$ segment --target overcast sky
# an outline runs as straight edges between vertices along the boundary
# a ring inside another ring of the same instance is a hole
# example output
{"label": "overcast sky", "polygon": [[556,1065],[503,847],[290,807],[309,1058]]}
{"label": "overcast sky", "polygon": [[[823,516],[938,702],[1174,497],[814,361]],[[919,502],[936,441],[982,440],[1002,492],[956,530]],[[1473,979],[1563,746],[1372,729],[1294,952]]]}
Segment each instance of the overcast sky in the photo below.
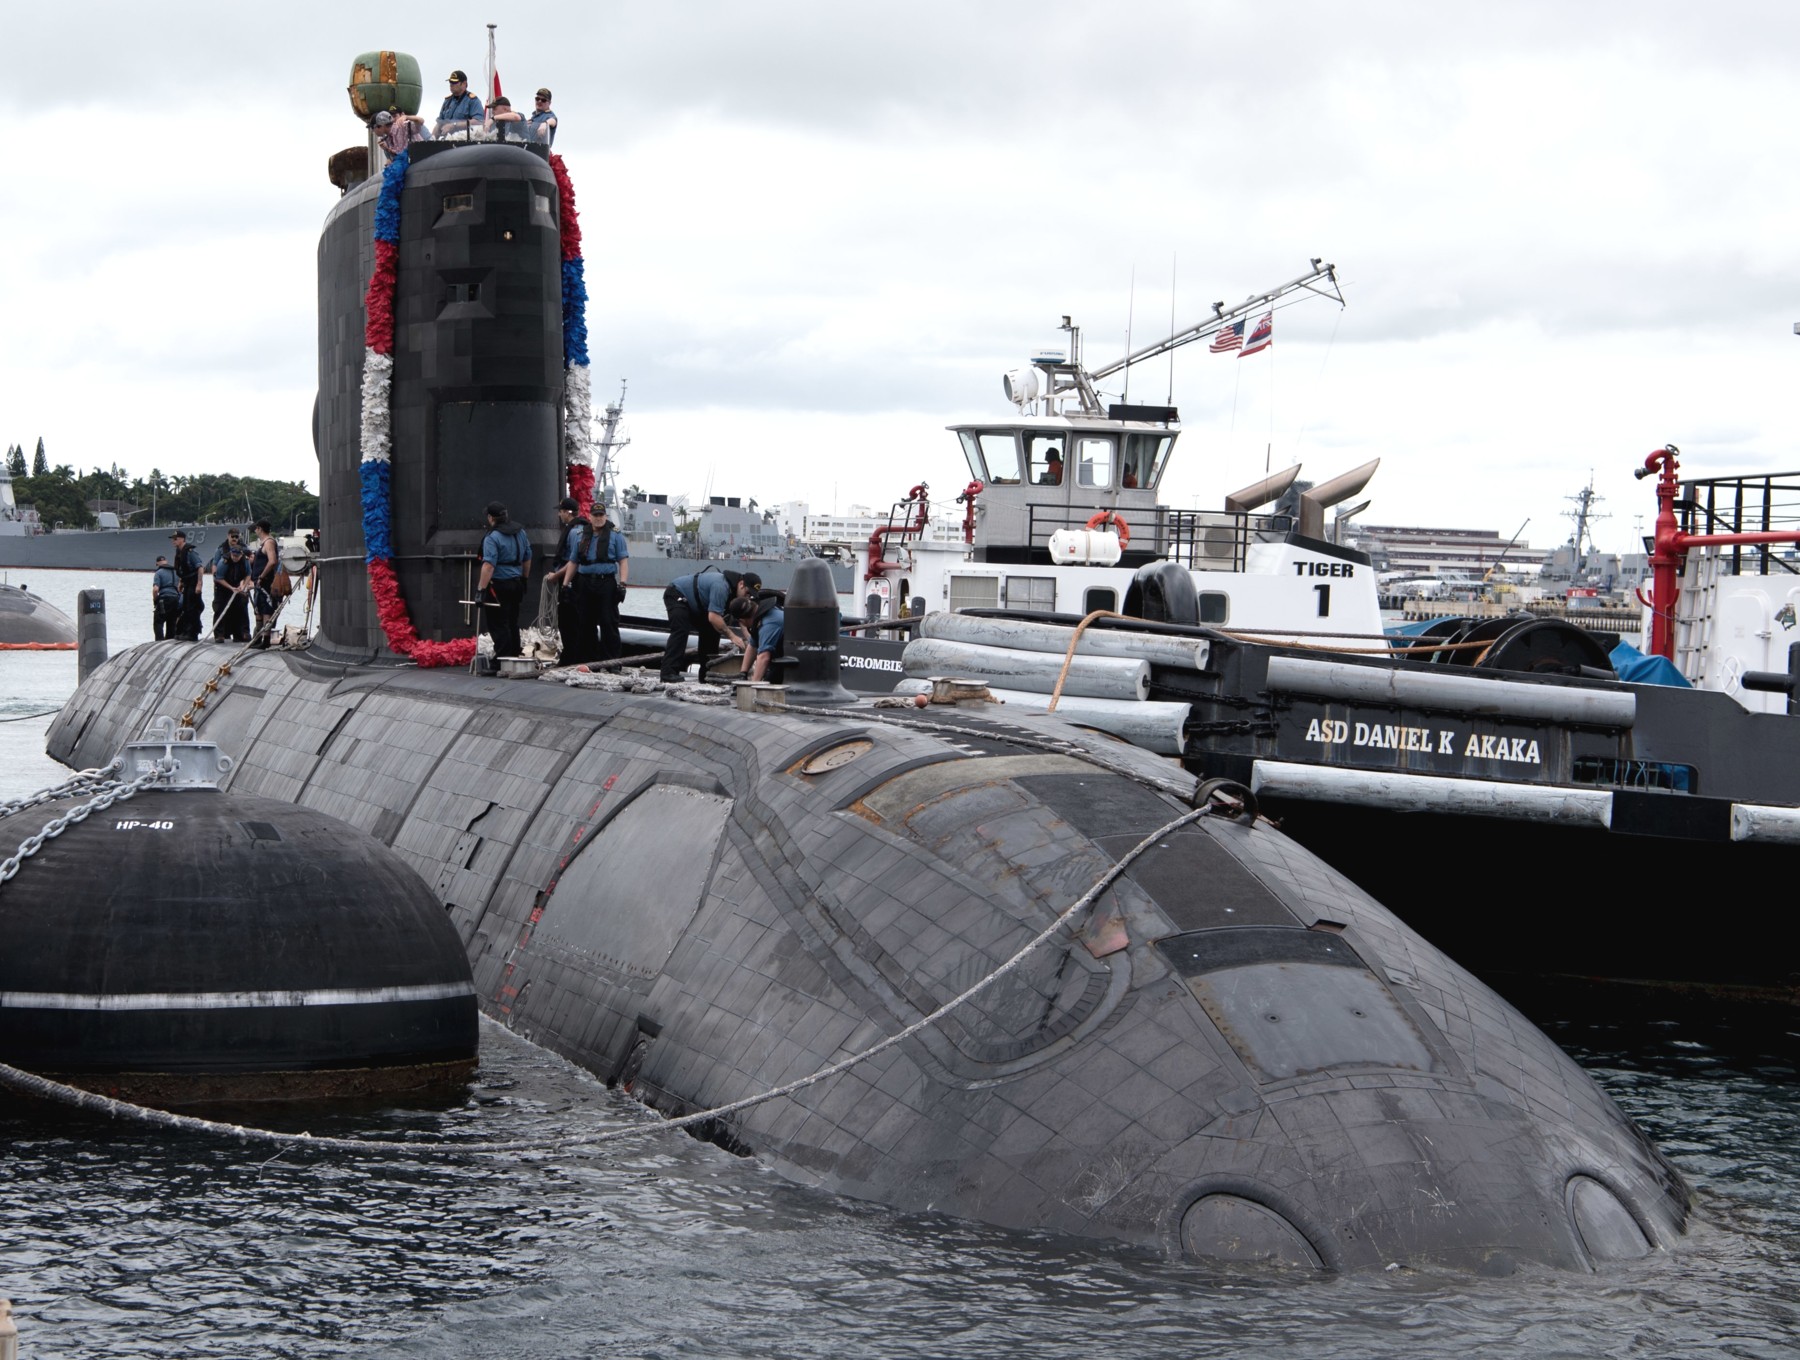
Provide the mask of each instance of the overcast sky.
{"label": "overcast sky", "polygon": [[1655,505],[1630,474],[1650,449],[1674,441],[1691,476],[1800,467],[1795,239],[1800,222],[1800,6],[1787,3],[1001,3],[674,3],[659,5],[123,5],[102,1],[9,12],[10,171],[0,185],[0,443],[44,444],[53,463],[230,472],[318,481],[308,425],[316,374],[314,258],[318,228],[335,199],[325,160],[361,135],[343,90],[358,52],[394,46],[420,59],[432,112],[452,66],[479,73],[491,19],[509,94],[551,85],[583,222],[596,404],[630,379],[622,479],[657,491],[809,500],[816,511],[890,502],[921,478],[947,500],[969,477],[945,423],[1006,414],[999,380],[1073,315],[1097,364],[1207,313],[1300,274],[1314,255],[1337,263],[1349,307],[1319,301],[1280,312],[1272,352],[1241,361],[1193,347],[1133,373],[1132,399],[1178,403],[1185,432],[1164,499],[1205,509],[1273,464],[1319,480],[1379,456],[1367,521],[1491,528],[1545,548],[1568,536],[1567,500],[1592,474],[1604,499],[1600,546],[1623,551]]}

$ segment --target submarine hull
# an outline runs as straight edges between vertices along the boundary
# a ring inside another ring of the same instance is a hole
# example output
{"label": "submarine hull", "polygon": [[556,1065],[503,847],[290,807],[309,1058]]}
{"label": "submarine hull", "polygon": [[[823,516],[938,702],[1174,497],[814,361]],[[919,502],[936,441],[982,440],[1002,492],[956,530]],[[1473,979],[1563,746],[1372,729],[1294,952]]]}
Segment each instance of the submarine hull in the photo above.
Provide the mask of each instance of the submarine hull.
{"label": "submarine hull", "polygon": [[[1667,1247],[1684,1231],[1688,1195],[1678,1176],[1581,1070],[1510,1007],[1342,877],[1267,825],[1207,820],[1155,837],[1185,811],[1166,763],[1044,715],[1010,720],[965,711],[765,713],[436,671],[350,671],[275,652],[243,661],[207,711],[202,732],[239,755],[230,790],[327,811],[388,844],[426,878],[460,935],[486,1012],[672,1115],[708,1110],[816,1072],[910,1027],[992,973],[1146,838],[1152,840],[1088,909],[951,1014],[828,1080],[711,1121],[706,1134],[802,1183],[899,1207],[1158,1247],[1177,1259],[1276,1263],[1322,1270],[1406,1265],[1501,1273],[1525,1261],[1577,1270]],[[150,644],[92,674],[51,729],[51,754],[78,765],[159,712],[176,711],[214,669],[213,649]]]}
{"label": "submarine hull", "polygon": [[77,629],[73,620],[59,610],[21,588],[0,583],[0,650],[75,650],[78,645]]}
{"label": "submarine hull", "polygon": [[[460,943],[426,886],[381,843],[307,807],[208,789],[151,790],[94,813],[50,838],[0,890],[0,1061],[82,1085],[174,1102],[396,1092],[465,1081],[477,1052],[477,1007]],[[61,799],[6,819],[7,838],[33,836],[78,802]]]}

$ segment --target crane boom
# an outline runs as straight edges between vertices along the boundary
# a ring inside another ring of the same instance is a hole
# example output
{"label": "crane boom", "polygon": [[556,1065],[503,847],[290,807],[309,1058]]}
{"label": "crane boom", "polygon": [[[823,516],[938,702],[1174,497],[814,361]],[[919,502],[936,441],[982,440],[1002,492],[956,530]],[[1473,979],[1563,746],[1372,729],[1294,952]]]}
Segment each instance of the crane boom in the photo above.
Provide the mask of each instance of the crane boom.
{"label": "crane boom", "polygon": [[1100,381],[1135,364],[1153,359],[1189,343],[1209,337],[1260,309],[1268,308],[1289,294],[1305,291],[1332,298],[1343,306],[1345,302],[1332,264],[1313,259],[1310,271],[1269,291],[1251,296],[1229,309],[1222,303],[1214,303],[1213,315],[1158,342],[1086,374],[1090,382]]}

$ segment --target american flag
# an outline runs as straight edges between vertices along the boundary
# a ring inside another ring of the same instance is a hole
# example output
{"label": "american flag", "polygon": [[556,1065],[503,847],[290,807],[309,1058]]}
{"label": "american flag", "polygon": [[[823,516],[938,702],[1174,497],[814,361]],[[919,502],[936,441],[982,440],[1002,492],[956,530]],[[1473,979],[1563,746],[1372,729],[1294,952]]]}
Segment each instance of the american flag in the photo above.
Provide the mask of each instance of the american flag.
{"label": "american flag", "polygon": [[1209,347],[1210,353],[1224,353],[1239,349],[1243,344],[1245,324],[1242,320],[1218,332]]}
{"label": "american flag", "polygon": [[1249,338],[1240,351],[1239,358],[1246,357],[1266,349],[1272,345],[1272,310],[1258,321]]}

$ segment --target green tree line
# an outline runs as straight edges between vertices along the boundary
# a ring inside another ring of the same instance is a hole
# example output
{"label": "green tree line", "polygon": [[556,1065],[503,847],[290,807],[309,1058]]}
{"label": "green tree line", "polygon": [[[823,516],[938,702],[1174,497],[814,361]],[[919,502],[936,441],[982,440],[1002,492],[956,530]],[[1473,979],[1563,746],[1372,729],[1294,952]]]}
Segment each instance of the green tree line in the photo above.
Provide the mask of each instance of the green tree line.
{"label": "green tree line", "polygon": [[79,475],[68,465],[49,466],[41,438],[28,474],[25,450],[16,444],[7,451],[7,466],[13,477],[15,500],[22,506],[33,506],[46,527],[91,528],[97,521],[88,501],[122,501],[138,508],[121,521],[131,527],[168,523],[247,523],[267,518],[279,533],[319,526],[319,499],[301,483],[216,474],[171,477],[154,468],[147,477],[133,477],[116,465]]}

